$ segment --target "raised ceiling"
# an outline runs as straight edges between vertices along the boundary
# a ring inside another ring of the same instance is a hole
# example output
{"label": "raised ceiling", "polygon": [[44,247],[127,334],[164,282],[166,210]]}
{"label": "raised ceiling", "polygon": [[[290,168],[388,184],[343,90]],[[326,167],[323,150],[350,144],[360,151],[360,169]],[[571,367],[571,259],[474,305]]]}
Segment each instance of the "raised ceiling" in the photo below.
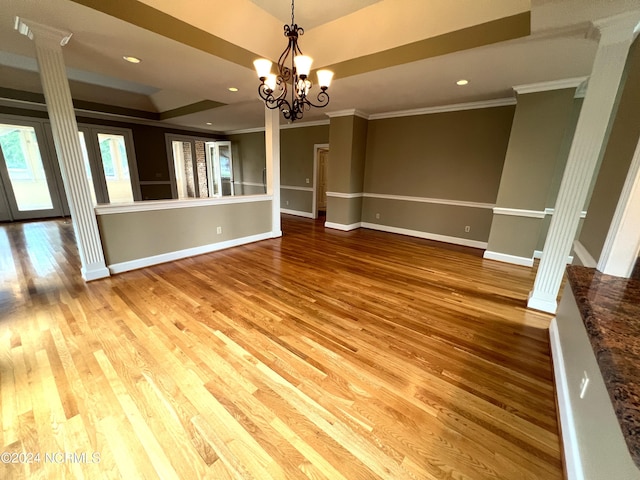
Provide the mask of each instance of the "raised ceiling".
{"label": "raised ceiling", "polygon": [[[455,0],[297,0],[295,12],[296,22],[306,28],[300,42],[304,52],[314,58],[314,68],[330,66],[337,74],[330,91],[331,102],[328,108],[306,113],[304,121],[325,120],[327,111],[354,109],[370,114],[502,98],[513,96],[512,86],[589,75],[597,41],[586,37],[591,21],[640,7],[638,0]],[[100,104],[120,107],[118,113],[193,128],[229,132],[263,126],[264,107],[257,97],[258,82],[250,62],[261,55],[276,59],[284,48],[283,23],[291,21],[289,0],[203,0],[122,0],[117,2],[96,0],[0,0],[0,97],[5,104],[38,102],[40,90],[33,42],[13,29],[16,15],[74,33],[70,42],[63,49],[73,96],[100,109]],[[137,66],[122,61],[122,55],[133,55],[143,59]],[[469,85],[460,88],[454,83],[461,78],[469,79]]]}

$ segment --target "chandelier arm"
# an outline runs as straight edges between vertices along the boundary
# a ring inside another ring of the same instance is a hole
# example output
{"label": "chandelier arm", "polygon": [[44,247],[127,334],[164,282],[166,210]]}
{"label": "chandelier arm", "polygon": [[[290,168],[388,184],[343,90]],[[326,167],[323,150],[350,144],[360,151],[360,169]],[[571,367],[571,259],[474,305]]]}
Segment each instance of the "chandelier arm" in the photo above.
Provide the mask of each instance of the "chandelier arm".
{"label": "chandelier arm", "polygon": [[322,108],[328,105],[330,100],[329,94],[327,93],[326,88],[317,93],[316,99],[318,103],[315,103],[309,100],[308,97],[304,96],[305,103],[312,107],[317,108]]}

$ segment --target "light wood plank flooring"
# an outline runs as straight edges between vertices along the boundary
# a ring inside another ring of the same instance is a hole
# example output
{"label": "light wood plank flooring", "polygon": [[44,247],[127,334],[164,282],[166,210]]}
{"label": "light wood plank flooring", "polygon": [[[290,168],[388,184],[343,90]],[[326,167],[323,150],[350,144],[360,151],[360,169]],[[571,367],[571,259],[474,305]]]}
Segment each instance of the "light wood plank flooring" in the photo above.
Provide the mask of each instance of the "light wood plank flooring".
{"label": "light wood plank flooring", "polygon": [[325,230],[321,222],[285,216],[283,222],[284,237],[119,275],[87,284],[81,280],[71,225],[63,220],[0,225],[0,419],[4,461],[29,460],[33,463],[0,463],[0,478],[249,479],[561,479],[562,471],[547,328],[551,317],[523,308],[534,278],[534,270],[482,259],[478,250],[438,246],[435,242],[366,230],[347,232]]}

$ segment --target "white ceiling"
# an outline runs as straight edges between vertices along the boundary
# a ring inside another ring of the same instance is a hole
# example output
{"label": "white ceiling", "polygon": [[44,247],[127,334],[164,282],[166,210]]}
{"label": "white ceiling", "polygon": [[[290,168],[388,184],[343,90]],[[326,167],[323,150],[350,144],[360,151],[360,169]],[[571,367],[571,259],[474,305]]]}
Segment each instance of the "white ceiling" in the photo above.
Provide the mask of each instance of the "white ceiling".
{"label": "white ceiling", "polygon": [[[306,29],[300,41],[304,51],[315,59],[314,66],[319,67],[363,56],[531,10],[531,36],[399,65],[337,79],[330,88],[331,102],[328,108],[306,113],[304,121],[325,120],[327,111],[355,109],[368,113],[380,113],[513,96],[512,86],[589,75],[597,41],[586,38],[590,21],[634,9],[640,9],[640,0],[421,0],[297,0],[295,21]],[[39,92],[33,42],[13,29],[16,15],[74,33],[72,39],[63,49],[73,92],[78,99],[101,102],[110,101],[118,106],[163,112],[210,99],[228,105],[165,120],[172,124],[226,132],[263,126],[263,105],[257,97],[258,80],[249,64],[239,64],[165,36],[69,0],[0,0],[0,88]],[[259,56],[278,57],[285,45],[282,26],[291,19],[289,0],[181,0],[130,0],[134,4],[151,7],[219,38]],[[122,55],[136,55],[144,60],[138,66],[123,62]],[[464,88],[454,85],[460,77],[470,81]],[[233,86],[240,90],[232,94],[227,88]]]}

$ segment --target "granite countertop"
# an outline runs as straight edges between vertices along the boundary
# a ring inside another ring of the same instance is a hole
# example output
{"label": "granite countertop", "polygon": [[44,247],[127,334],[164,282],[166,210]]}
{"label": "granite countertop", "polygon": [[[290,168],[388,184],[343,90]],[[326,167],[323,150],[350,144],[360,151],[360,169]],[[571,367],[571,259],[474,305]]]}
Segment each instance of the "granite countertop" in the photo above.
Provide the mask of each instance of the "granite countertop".
{"label": "granite countertop", "polygon": [[603,274],[592,268],[577,266],[567,266],[567,275],[610,397],[630,453],[636,465],[640,468],[640,279],[626,279]]}

